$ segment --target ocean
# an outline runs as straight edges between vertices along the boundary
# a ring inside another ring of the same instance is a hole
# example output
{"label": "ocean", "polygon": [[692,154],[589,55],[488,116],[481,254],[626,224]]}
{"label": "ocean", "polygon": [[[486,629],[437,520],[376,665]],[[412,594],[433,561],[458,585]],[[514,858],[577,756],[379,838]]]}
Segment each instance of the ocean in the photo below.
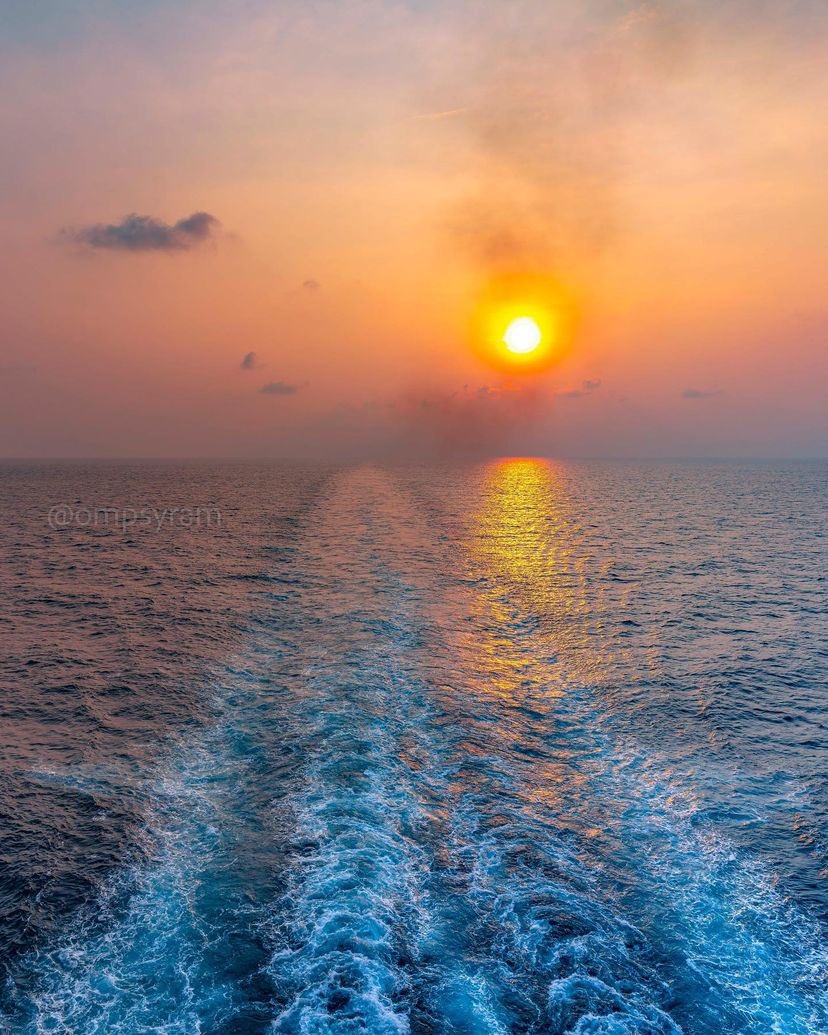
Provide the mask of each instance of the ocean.
{"label": "ocean", "polygon": [[828,465],[815,462],[565,462],[518,458],[479,463],[313,466],[249,462],[6,462],[0,465],[1,694],[0,699],[0,1031],[25,1035],[264,1035],[268,1033],[574,1033],[578,1035],[804,1035],[828,1032]]}

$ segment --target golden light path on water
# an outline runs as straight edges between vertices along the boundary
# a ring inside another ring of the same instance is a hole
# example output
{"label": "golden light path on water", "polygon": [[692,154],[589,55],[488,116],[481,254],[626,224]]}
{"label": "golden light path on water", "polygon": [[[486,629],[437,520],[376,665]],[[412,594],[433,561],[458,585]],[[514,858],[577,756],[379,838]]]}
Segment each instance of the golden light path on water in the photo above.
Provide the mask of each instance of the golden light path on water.
{"label": "golden light path on water", "polygon": [[560,466],[549,460],[533,458],[509,458],[487,466],[473,542],[473,563],[488,570],[494,591],[478,606],[487,606],[502,619],[505,629],[508,618],[504,584],[514,591],[537,627],[536,632],[542,639],[546,655],[555,657],[555,667],[543,682],[548,686],[550,677],[593,684],[599,681],[610,658],[602,620],[602,600],[591,591],[587,579],[587,559],[583,553],[581,530],[569,499],[565,475]]}

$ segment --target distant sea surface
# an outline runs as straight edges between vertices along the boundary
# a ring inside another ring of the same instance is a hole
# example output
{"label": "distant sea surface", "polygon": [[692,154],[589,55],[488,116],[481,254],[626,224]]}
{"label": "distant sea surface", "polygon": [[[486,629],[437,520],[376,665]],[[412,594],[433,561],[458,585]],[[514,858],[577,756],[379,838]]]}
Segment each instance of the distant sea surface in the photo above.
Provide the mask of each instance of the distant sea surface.
{"label": "distant sea surface", "polygon": [[264,1035],[270,1033],[677,1035],[825,1035],[828,1022],[828,466],[817,463],[577,463],[518,459],[466,465],[311,467],[249,463],[5,463],[0,466],[0,962],[0,1031],[29,1035]]}

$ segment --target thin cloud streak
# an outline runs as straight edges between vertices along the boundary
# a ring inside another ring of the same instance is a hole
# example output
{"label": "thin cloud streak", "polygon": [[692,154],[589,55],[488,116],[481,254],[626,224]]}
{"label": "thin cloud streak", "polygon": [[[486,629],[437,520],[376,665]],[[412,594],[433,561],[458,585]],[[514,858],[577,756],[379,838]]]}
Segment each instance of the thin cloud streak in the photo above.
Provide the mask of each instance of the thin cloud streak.
{"label": "thin cloud streak", "polygon": [[275,381],[264,385],[258,390],[262,394],[280,396],[289,396],[297,394],[303,386],[282,381]]}
{"label": "thin cloud streak", "polygon": [[435,121],[453,117],[467,112],[471,109],[467,107],[461,107],[443,111],[419,114],[412,116],[412,121]]}

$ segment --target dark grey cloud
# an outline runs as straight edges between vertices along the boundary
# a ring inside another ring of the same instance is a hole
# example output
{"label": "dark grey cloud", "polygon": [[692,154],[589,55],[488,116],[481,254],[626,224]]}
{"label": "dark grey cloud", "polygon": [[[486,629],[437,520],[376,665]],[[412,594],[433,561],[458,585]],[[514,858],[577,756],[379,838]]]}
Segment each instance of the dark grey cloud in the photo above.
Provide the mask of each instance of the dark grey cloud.
{"label": "dark grey cloud", "polygon": [[244,356],[240,364],[241,369],[248,370],[256,368],[256,351],[249,351]]}
{"label": "dark grey cloud", "polygon": [[99,223],[62,231],[62,235],[78,244],[94,249],[103,249],[127,251],[159,251],[172,252],[188,250],[212,238],[220,225],[219,220],[210,213],[199,211],[172,224],[168,224],[154,217],[133,213],[126,216],[119,222],[110,224]]}
{"label": "dark grey cloud", "polygon": [[288,383],[283,381],[275,381],[264,385],[260,388],[259,392],[268,395],[287,396],[294,395],[301,389],[302,385]]}
{"label": "dark grey cloud", "polygon": [[713,398],[722,394],[720,390],[705,390],[693,388],[685,388],[682,393],[682,398],[690,400],[696,400]]}
{"label": "dark grey cloud", "polygon": [[303,289],[310,292],[315,292],[319,290],[321,286],[319,282],[313,278],[309,278],[304,281],[302,285]]}

